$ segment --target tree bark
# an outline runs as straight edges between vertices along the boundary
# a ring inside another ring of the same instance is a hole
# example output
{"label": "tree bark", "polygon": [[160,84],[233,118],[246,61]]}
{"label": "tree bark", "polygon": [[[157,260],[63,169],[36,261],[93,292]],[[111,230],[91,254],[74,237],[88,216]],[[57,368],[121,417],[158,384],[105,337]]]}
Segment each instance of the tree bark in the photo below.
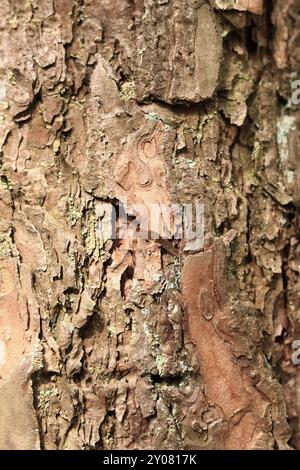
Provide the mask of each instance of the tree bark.
{"label": "tree bark", "polygon": [[[3,0],[0,24],[0,105],[1,109],[0,206],[0,449],[277,449],[300,448],[300,373],[291,359],[293,341],[300,339],[299,246],[300,163],[299,107],[292,100],[292,83],[300,73],[300,1],[294,0]],[[99,221],[113,210],[129,212],[123,198],[135,205],[204,204],[205,231],[203,248],[197,249],[183,240],[100,238]]]}

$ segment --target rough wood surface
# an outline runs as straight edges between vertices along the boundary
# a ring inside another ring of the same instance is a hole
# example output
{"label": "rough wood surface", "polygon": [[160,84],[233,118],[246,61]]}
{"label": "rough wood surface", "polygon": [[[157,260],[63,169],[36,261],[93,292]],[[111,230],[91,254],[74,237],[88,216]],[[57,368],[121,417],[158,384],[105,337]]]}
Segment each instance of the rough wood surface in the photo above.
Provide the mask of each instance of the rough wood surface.
{"label": "rough wood surface", "polygon": [[[300,4],[298,0],[51,0],[1,0],[0,31],[0,339],[5,358],[0,363],[0,449],[300,449],[300,369],[291,362],[293,340],[300,339],[299,246],[300,163],[299,107],[291,103],[292,83],[300,74]],[[202,251],[188,250],[183,241],[98,239],[96,228],[100,218],[121,204],[123,198],[137,204],[203,203],[205,212],[205,239]]]}

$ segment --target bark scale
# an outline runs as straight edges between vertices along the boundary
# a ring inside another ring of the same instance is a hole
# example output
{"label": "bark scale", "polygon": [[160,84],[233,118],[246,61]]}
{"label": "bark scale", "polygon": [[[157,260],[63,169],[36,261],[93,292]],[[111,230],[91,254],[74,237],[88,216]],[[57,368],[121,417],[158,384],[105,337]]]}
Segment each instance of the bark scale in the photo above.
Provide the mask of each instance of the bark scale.
{"label": "bark scale", "polygon": [[[291,360],[293,340],[300,339],[299,273],[300,269],[299,223],[300,179],[299,109],[291,100],[291,84],[299,72],[300,0],[142,0],[3,0],[1,20],[0,89],[1,122],[0,159],[0,334],[2,357],[0,368],[0,448],[7,449],[275,449],[300,448],[300,373]],[[124,197],[132,204],[204,203],[205,212],[205,248],[196,252],[183,241],[141,240],[100,240],[96,230],[100,213],[119,207]]]}

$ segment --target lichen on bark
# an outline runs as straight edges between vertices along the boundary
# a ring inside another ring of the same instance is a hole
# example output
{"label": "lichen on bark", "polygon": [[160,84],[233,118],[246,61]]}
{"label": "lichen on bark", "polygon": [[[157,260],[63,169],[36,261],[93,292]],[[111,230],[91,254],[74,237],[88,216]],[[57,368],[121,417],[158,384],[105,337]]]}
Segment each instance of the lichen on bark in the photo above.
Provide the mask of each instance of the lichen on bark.
{"label": "lichen on bark", "polygon": [[[300,449],[300,372],[291,360],[293,340],[300,338],[299,315],[299,110],[291,100],[291,83],[300,73],[299,33],[300,9],[298,0],[289,1],[151,0],[3,0],[0,22],[0,130],[0,340],[6,354],[0,362],[0,449]],[[196,252],[187,248],[184,240],[99,238],[98,224],[114,210],[120,210],[124,198],[133,205],[204,203],[205,213],[204,246]]]}

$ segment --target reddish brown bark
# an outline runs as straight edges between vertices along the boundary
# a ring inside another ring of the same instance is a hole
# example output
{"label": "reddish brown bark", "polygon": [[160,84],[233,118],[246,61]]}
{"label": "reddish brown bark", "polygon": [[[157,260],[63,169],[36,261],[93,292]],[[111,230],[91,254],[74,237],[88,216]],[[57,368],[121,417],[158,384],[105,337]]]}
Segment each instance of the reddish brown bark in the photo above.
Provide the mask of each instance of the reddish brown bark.
{"label": "reddish brown bark", "polygon": [[[292,361],[292,342],[300,338],[299,317],[299,107],[292,99],[292,85],[299,73],[299,40],[300,6],[298,0],[236,0],[119,0],[56,0],[2,1],[0,56],[1,155],[0,160],[0,348],[0,449],[283,449],[300,447],[300,371]],[[152,204],[203,203],[205,212],[204,246],[199,250],[182,240],[99,239],[98,219],[121,205],[125,196],[129,203],[142,203],[149,211]]]}

